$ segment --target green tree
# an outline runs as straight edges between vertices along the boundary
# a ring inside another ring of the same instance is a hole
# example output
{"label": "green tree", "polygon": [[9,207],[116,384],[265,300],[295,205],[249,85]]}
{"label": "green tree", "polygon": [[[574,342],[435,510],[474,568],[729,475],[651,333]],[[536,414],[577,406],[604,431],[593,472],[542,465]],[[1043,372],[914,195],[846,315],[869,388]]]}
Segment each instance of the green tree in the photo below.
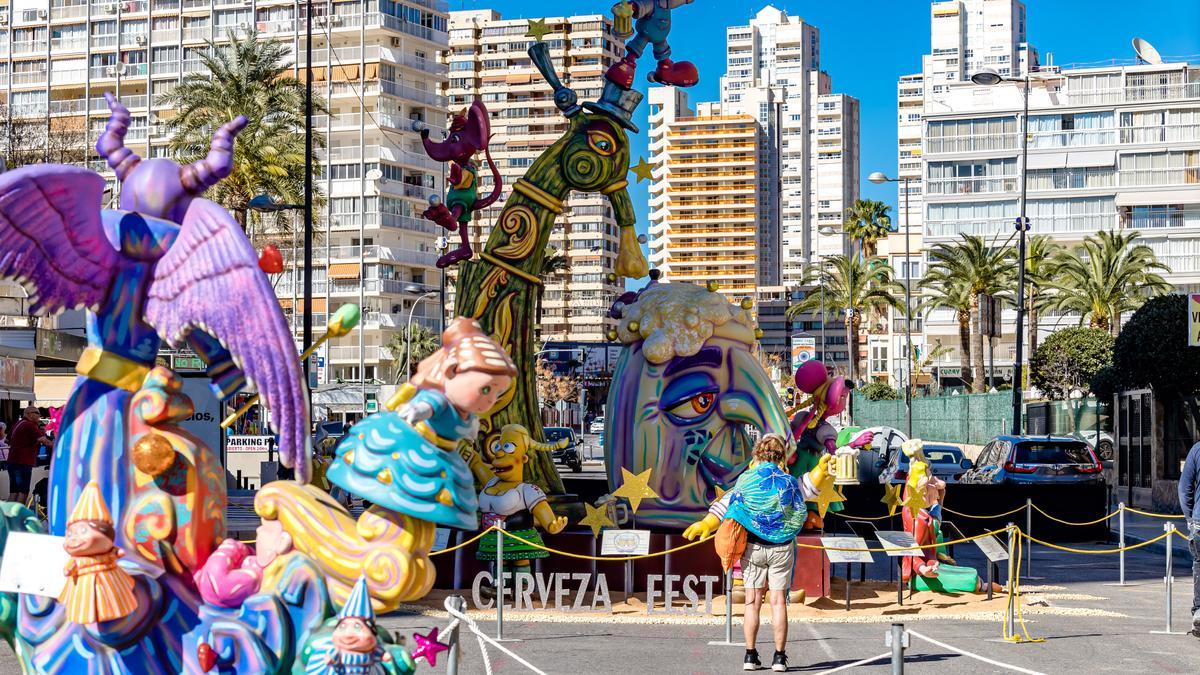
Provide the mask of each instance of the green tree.
{"label": "green tree", "polygon": [[[923,299],[918,307],[918,313],[936,309],[946,309],[953,312],[958,326],[960,371],[965,382],[972,372],[971,361],[972,348],[971,343],[971,316],[972,296],[968,287],[965,283],[946,277],[937,270],[932,270],[922,279],[921,286]],[[950,349],[943,346],[944,351]]]}
{"label": "green tree", "polygon": [[1107,331],[1081,327],[1061,330],[1052,334],[1032,354],[1030,361],[1030,377],[1033,385],[1047,394],[1050,398],[1066,400],[1076,388],[1086,394],[1090,391],[1090,384],[1098,372],[1112,363],[1114,339]]}
{"label": "green tree", "polygon": [[1200,391],[1200,348],[1189,347],[1186,338],[1188,327],[1188,299],[1187,295],[1171,294],[1150,299],[1134,312],[1115,340],[1113,362],[1119,389],[1129,389],[1149,386],[1159,395],[1167,397]]}
{"label": "green tree", "polygon": [[1053,277],[1053,261],[1062,249],[1048,235],[1034,235],[1027,242],[1025,265],[1025,282],[1026,312],[1029,334],[1030,353],[1037,352],[1039,337],[1039,321],[1041,313],[1053,304],[1054,298],[1050,282]]}
{"label": "green tree", "polygon": [[[419,324],[414,323],[408,326],[406,330],[394,334],[390,340],[387,346],[393,356],[396,370],[395,379],[397,383],[407,380],[409,365],[414,373],[418,364],[436,352],[441,346],[440,336],[433,331]],[[410,343],[411,345],[411,361],[407,358]],[[406,336],[411,332],[411,340]]]}
{"label": "green tree", "polygon": [[1054,257],[1048,286],[1056,292],[1051,307],[1057,310],[1079,314],[1091,327],[1113,332],[1118,330],[1122,314],[1137,309],[1149,298],[1169,293],[1172,287],[1157,272],[1170,272],[1168,267],[1159,262],[1153,250],[1143,244],[1135,243],[1140,235],[1137,231],[1126,233],[1102,231],[1086,239],[1069,251],[1061,251]]}
{"label": "green tree", "polygon": [[876,255],[878,240],[887,237],[891,230],[890,207],[881,201],[857,199],[846,211],[846,215],[843,225],[843,229],[847,236],[854,240],[861,242],[861,249],[864,257],[870,258]]}
{"label": "green tree", "polygon": [[855,256],[836,255],[825,258],[826,265],[810,267],[800,283],[803,287],[816,287],[802,299],[787,309],[787,317],[794,320],[806,313],[819,313],[824,309],[823,322],[830,316],[848,312],[851,319],[847,322],[847,336],[850,354],[848,375],[851,381],[855,381],[858,356],[858,339],[864,314],[871,311],[883,312],[890,308],[900,309],[904,306],[898,298],[903,296],[903,287],[893,279],[891,266],[879,257],[864,258]]}
{"label": "green tree", "polygon": [[970,320],[975,326],[972,332],[972,388],[976,393],[984,390],[984,369],[983,328],[979,320],[979,295],[984,294],[996,296],[1006,296],[1012,287],[1015,269],[1011,248],[989,246],[982,237],[964,234],[958,242],[938,244],[930,252],[931,267],[925,278],[932,284],[944,284],[968,294]]}
{"label": "green tree", "polygon": [[886,383],[882,382],[872,382],[867,384],[861,389],[861,393],[866,399],[871,401],[890,400],[897,400],[901,399],[900,392]]}
{"label": "green tree", "polygon": [[[248,31],[240,37],[230,30],[228,47],[219,47],[210,41],[200,56],[206,72],[188,74],[178,86],[157,98],[156,104],[173,107],[175,115],[166,122],[171,135],[169,148],[179,163],[196,161],[206,155],[215,129],[242,114],[250,123],[238,134],[234,149],[234,167],[231,175],[209,190],[209,196],[230,211],[241,226],[246,227],[250,199],[262,193],[282,202],[296,204],[304,201],[305,146],[304,85],[288,73],[292,68],[289,44],[271,40],[260,40],[256,31]],[[279,237],[290,236],[290,220],[280,211],[273,221]],[[320,96],[313,94],[314,113],[328,113],[328,107]],[[315,149],[325,148],[325,137],[314,130],[313,143]]]}

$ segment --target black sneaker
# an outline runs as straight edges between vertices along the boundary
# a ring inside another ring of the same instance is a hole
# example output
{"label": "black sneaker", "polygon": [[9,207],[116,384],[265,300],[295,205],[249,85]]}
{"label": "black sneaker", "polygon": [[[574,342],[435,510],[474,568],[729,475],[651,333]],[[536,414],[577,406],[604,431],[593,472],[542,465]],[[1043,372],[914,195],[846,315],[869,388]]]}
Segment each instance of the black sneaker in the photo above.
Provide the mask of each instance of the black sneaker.
{"label": "black sneaker", "polygon": [[745,653],[743,670],[748,671],[754,671],[761,668],[761,664],[758,653],[756,649],[748,649]]}
{"label": "black sneaker", "polygon": [[771,671],[778,672],[784,672],[788,671],[787,656],[785,651],[775,651]]}

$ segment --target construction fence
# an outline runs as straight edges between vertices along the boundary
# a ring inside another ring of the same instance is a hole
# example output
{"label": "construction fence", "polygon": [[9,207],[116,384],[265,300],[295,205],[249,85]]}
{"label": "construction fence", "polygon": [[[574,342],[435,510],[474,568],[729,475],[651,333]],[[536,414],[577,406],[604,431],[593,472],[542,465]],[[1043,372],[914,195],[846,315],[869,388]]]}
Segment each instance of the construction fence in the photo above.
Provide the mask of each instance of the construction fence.
{"label": "construction fence", "polygon": [[[1012,392],[999,392],[992,394],[958,395],[931,397],[919,397],[912,400],[913,436],[927,440],[975,445],[984,445],[997,435],[1011,432]],[[852,406],[852,424],[863,427],[884,426],[904,430],[907,426],[904,400],[871,401],[854,392]]]}

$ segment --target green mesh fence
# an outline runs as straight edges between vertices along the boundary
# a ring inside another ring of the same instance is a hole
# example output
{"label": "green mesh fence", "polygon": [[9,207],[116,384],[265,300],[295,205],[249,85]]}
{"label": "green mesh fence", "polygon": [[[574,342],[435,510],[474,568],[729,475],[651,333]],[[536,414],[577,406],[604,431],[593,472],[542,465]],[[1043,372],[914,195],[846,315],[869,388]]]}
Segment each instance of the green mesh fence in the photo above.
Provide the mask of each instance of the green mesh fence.
{"label": "green mesh fence", "polygon": [[[923,440],[976,445],[983,445],[997,435],[1011,433],[1012,407],[1012,392],[999,392],[992,394],[962,395],[935,397],[921,397],[913,399],[913,436]],[[856,393],[853,396],[853,424],[859,426],[888,426],[905,432],[907,426],[904,401],[871,401]]]}

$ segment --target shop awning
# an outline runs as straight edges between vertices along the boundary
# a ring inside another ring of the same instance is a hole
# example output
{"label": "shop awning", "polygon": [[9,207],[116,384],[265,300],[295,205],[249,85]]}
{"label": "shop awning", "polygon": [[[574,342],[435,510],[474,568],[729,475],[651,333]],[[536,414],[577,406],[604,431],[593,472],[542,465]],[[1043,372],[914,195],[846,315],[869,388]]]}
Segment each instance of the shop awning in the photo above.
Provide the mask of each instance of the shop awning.
{"label": "shop awning", "polygon": [[329,266],[328,273],[328,277],[332,279],[356,279],[360,276],[358,263],[334,263]]}
{"label": "shop awning", "polygon": [[34,386],[34,392],[37,404],[48,406],[52,405],[56,406],[65,404],[70,395],[71,390],[78,377],[74,373],[68,374],[53,374],[39,373],[35,375]]}
{"label": "shop awning", "polygon": [[21,401],[36,401],[36,399],[34,391],[25,389],[10,389],[0,387],[0,400]]}
{"label": "shop awning", "polygon": [[[319,313],[326,312],[326,300],[322,297],[315,297],[313,300],[313,311]],[[284,309],[291,309],[293,305],[292,298],[279,298],[280,307]],[[303,298],[298,298],[296,304],[303,311],[304,302]]]}

